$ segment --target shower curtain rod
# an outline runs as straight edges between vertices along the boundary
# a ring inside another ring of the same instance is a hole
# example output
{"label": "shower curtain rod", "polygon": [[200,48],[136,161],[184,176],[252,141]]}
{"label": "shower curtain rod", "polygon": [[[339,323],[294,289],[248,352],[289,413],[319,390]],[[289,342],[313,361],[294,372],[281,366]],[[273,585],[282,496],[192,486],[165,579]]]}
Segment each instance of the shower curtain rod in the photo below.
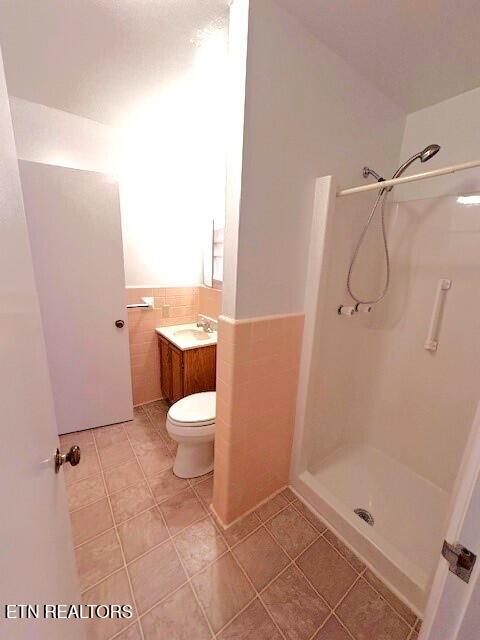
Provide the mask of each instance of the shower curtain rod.
{"label": "shower curtain rod", "polygon": [[362,186],[339,190],[336,195],[340,197],[354,194],[364,192],[376,190],[391,186],[402,184],[440,176],[450,174],[480,166],[480,160],[478,160],[455,165],[454,165],[431,171],[387,180]]}

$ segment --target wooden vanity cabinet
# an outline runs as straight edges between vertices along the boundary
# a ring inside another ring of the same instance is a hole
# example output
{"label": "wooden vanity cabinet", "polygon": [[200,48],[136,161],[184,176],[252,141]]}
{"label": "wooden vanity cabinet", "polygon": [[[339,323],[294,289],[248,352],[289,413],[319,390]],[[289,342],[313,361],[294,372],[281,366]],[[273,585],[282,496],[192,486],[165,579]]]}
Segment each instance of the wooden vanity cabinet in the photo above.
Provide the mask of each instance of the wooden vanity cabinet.
{"label": "wooden vanity cabinet", "polygon": [[186,396],[196,393],[215,390],[216,372],[216,345],[205,346],[184,351],[179,349],[165,338],[159,335],[158,342],[160,353],[160,369],[162,393],[165,399],[173,403]]}

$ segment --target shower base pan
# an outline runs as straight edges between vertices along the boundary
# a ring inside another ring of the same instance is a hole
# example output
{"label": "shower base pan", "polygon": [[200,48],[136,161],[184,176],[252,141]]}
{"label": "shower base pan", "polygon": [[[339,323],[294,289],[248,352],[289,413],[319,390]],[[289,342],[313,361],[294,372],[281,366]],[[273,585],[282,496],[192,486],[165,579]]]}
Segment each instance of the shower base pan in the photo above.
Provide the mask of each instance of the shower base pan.
{"label": "shower base pan", "polygon": [[349,546],[406,602],[422,617],[434,570],[438,562],[441,549],[449,498],[448,494],[383,452],[370,446],[356,445],[338,449],[309,471],[305,471],[292,483],[298,492],[331,526],[345,543]]}

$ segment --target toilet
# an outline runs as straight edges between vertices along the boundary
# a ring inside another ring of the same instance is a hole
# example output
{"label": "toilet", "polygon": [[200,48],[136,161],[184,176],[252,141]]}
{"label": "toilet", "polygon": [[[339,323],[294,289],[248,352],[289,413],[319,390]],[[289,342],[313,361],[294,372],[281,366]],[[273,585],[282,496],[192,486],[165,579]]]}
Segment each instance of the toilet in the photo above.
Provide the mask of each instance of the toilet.
{"label": "toilet", "polygon": [[178,443],[178,447],[173,467],[174,474],[181,478],[192,478],[207,474],[214,469],[214,443],[216,408],[216,392],[203,392],[184,397],[171,406],[168,412],[166,422],[166,429],[171,438]]}

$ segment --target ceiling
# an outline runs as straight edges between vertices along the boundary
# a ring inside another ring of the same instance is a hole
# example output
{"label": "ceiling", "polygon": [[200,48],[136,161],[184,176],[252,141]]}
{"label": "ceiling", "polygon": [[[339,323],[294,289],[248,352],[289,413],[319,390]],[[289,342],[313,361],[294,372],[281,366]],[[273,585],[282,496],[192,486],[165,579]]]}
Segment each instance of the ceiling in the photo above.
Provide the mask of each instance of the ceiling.
{"label": "ceiling", "polygon": [[113,125],[121,125],[128,113],[136,109],[138,100],[156,94],[167,83],[190,69],[197,51],[209,33],[222,31],[226,37],[228,21],[228,0],[0,0],[0,42],[3,51],[9,94]]}
{"label": "ceiling", "polygon": [[[189,69],[202,42],[212,32],[227,34],[229,0],[0,0],[0,36],[10,94],[110,124],[119,125],[128,113],[136,109],[139,98],[155,94],[167,83]],[[476,87],[480,84],[480,0],[275,0],[294,14],[316,35],[408,113]]]}
{"label": "ceiling", "polygon": [[480,0],[276,0],[299,18],[307,28],[405,110],[411,112],[480,86]]}

